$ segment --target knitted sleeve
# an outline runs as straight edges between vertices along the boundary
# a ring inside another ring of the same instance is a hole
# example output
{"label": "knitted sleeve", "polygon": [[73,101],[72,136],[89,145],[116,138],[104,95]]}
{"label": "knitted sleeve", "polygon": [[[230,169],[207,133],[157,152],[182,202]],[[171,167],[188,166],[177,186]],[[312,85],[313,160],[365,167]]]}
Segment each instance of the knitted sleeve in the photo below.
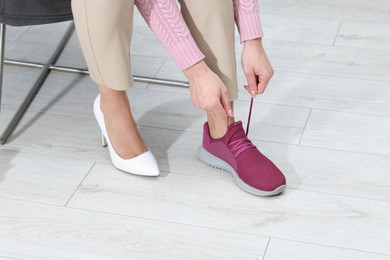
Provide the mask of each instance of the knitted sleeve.
{"label": "knitted sleeve", "polygon": [[135,0],[135,3],[141,14],[152,30],[168,51],[178,65],[179,69],[184,70],[190,67],[201,60],[205,57],[196,44],[174,0]]}
{"label": "knitted sleeve", "polygon": [[241,43],[247,40],[255,39],[256,38],[263,37],[263,31],[262,26],[260,20],[259,13],[258,0],[233,0],[235,17],[235,21],[239,31],[240,35],[240,39]]}

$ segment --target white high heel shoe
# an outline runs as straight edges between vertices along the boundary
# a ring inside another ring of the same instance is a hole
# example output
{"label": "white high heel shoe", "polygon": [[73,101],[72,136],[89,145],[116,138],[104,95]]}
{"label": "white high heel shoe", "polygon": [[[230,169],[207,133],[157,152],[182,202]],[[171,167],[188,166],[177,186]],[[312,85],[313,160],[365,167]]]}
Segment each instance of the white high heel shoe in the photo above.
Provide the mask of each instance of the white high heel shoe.
{"label": "white high heel shoe", "polygon": [[100,95],[98,95],[94,102],[94,114],[102,132],[102,142],[103,146],[108,146],[111,159],[115,167],[123,171],[134,174],[138,175],[149,176],[158,176],[160,172],[157,162],[154,156],[150,150],[140,155],[130,159],[124,159],[117,154],[110,141],[106,128],[103,114],[100,107]]}

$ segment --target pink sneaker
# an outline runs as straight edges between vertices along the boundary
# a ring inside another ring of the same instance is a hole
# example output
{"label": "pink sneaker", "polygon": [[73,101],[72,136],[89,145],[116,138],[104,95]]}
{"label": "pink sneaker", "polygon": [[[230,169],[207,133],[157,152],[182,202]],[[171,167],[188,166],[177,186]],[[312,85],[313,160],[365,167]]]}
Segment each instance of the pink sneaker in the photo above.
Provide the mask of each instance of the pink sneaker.
{"label": "pink sneaker", "polygon": [[209,127],[207,121],[204,125],[203,144],[199,148],[198,153],[198,157],[205,163],[209,165],[229,172],[233,175],[235,183],[243,190],[249,193],[260,196],[267,196],[276,195],[283,192],[286,187],[286,179],[282,172],[266,157],[257,149],[247,137],[242,126],[242,121],[231,124],[228,128],[227,133],[223,137],[216,139],[212,139],[209,132]]}

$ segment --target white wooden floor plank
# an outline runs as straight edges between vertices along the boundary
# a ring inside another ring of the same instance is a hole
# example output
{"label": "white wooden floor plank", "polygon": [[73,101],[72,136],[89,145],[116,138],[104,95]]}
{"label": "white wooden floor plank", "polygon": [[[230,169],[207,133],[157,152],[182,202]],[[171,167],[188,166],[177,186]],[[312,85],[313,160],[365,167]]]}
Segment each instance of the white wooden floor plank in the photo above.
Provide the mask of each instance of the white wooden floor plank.
{"label": "white wooden floor plank", "polygon": [[121,216],[91,212],[5,199],[0,199],[0,255],[24,259],[35,259],[39,260],[52,259],[165,259],[261,259],[268,241],[266,237],[250,235],[239,233],[208,229]]}
{"label": "white wooden floor plank", "polygon": [[330,260],[328,259],[337,260],[353,259],[356,260],[386,260],[390,259],[390,255],[384,255],[366,252],[355,250],[350,250],[341,248],[333,247],[328,247],[324,246],[305,243],[276,239],[272,238],[267,248],[267,251],[264,260],[283,260],[288,258],[290,260],[310,260],[314,259],[319,260]]}
{"label": "white wooden floor plank", "polygon": [[[60,96],[61,90],[54,90],[47,88],[46,93],[36,100],[11,139],[8,145],[13,149],[19,148],[25,151],[52,154],[73,158],[81,158],[92,161],[107,161],[106,151],[100,145],[100,131],[92,113],[92,104],[95,97],[90,86],[80,87],[76,84],[72,89]],[[191,131],[202,134],[205,117],[202,111],[192,106],[190,98],[183,95],[164,92],[158,93],[151,91],[133,88],[129,93],[133,114],[139,126],[158,128],[174,129],[184,131]],[[291,107],[255,103],[251,125],[251,135],[253,139],[290,143],[298,143],[303,131],[309,112],[308,108]],[[237,102],[235,110],[237,118],[244,121],[244,128],[246,123],[249,107],[249,101]],[[160,142],[159,131],[155,129],[153,140],[146,138],[147,144],[152,146],[154,142]],[[55,82],[60,83],[59,79],[47,82],[55,86]],[[47,132],[44,139],[41,138],[43,130]],[[48,113],[38,114],[34,112],[46,111]],[[59,99],[51,104],[55,98]],[[196,149],[198,145],[192,148]]]}
{"label": "white wooden floor plank", "polygon": [[390,82],[390,51],[365,49],[342,47],[318,45],[306,43],[297,43],[267,40],[264,40],[264,45],[268,55],[276,71],[280,70],[321,75],[373,80],[380,80]]}
{"label": "white wooden floor plank", "polygon": [[311,17],[288,15],[282,15],[265,13],[261,13],[261,19],[264,29],[265,38],[271,40],[276,40],[298,42],[312,43],[328,45],[333,45],[336,36],[341,22],[339,19],[335,19]]}
{"label": "white wooden floor plank", "polygon": [[5,46],[7,46],[15,41],[28,30],[28,26],[22,26],[18,27],[12,26],[7,26],[6,31],[7,29],[6,36],[6,41]]}
{"label": "white wooden floor plank", "polygon": [[[356,153],[303,146],[289,145],[280,143],[259,141],[253,138],[258,130],[262,134],[262,127],[256,129],[252,128],[249,136],[264,154],[274,161],[285,173],[291,188],[311,191],[382,200],[388,200],[390,196],[388,194],[390,180],[388,180],[389,156],[373,155],[362,153]],[[88,120],[69,117],[43,115],[37,122],[27,128],[21,127],[4,147],[4,148],[33,153],[43,154],[72,159],[80,159],[88,161],[96,161],[111,164],[108,151],[100,145],[99,130],[93,119]],[[209,167],[200,162],[196,155],[196,151],[201,143],[202,137],[201,132],[191,132],[145,127],[140,127],[141,134],[156,157],[160,167],[163,171],[231,180],[230,176],[218,170]],[[42,129],[46,129],[45,139],[41,139]],[[330,147],[331,141],[325,144]],[[318,139],[325,134],[320,134]],[[89,133],[87,138],[85,132]],[[311,130],[309,125],[309,135]]]}
{"label": "white wooden floor plank", "polygon": [[317,148],[255,141],[256,146],[277,165],[286,175],[289,188],[315,192],[334,194],[378,200],[390,201],[390,177],[388,173],[390,168],[390,156],[373,155],[328,149]]}
{"label": "white wooden floor plank", "polygon": [[388,233],[390,229],[390,202],[386,202],[307,192],[295,190],[289,190],[281,196],[270,198],[260,198],[246,193],[239,189],[231,180],[215,179],[171,173],[165,176],[154,178],[131,175],[114,170],[110,165],[96,164],[67,206],[72,207],[161,220],[206,227],[213,227],[227,230],[307,242],[386,254],[390,254]]}
{"label": "white wooden floor plank", "polygon": [[0,197],[5,197],[51,204],[60,205],[64,205],[69,200],[71,196],[88,172],[92,166],[93,162],[80,161],[63,158],[59,158],[34,154],[23,153],[16,151],[10,151],[3,148],[7,147],[0,147]]}
{"label": "white wooden floor plank", "polygon": [[390,7],[387,0],[375,0],[368,2],[364,0],[347,0],[343,1],[333,0],[322,2],[307,0],[293,0],[287,3],[283,0],[263,0],[259,2],[260,8],[260,12],[302,16],[327,18],[357,20],[364,21],[383,22],[385,23],[390,21],[389,13],[390,11]]}
{"label": "white wooden floor plank", "polygon": [[[205,113],[192,105],[190,97],[181,94],[148,92],[143,90],[134,89],[133,93],[129,93],[130,100],[133,107],[134,116],[139,125],[181,130],[189,130],[198,132],[202,132],[202,127],[205,120]],[[253,115],[251,121],[251,129],[253,138],[264,140],[291,143],[298,143],[309,114],[310,108],[305,108],[286,106],[278,106],[256,103],[253,108]],[[237,101],[234,108],[235,118],[244,122],[244,127],[247,121],[250,103],[249,100]]]}
{"label": "white wooden floor plank", "polygon": [[[315,75],[311,72],[301,73],[301,71],[286,71],[276,70],[264,94],[257,96],[255,102],[260,102],[275,104],[280,104],[303,107],[327,109],[366,114],[383,115],[390,116],[390,100],[389,82],[385,81],[371,80],[367,79],[349,78],[342,75],[336,76],[327,76]],[[186,80],[180,74],[173,61],[167,60],[158,72],[157,77],[170,78],[179,75],[179,80]],[[183,94],[189,96],[189,90],[185,88],[157,85],[152,84],[147,88],[153,91]],[[247,82],[242,69],[238,67],[238,83],[239,95],[238,99],[246,102],[250,99],[247,92],[243,87]]]}
{"label": "white wooden floor plank", "polygon": [[[365,80],[339,77],[320,76],[307,74],[277,71],[267,87],[266,92],[262,95],[257,97],[255,101],[276,104],[281,104],[342,111],[363,114],[390,116],[390,91],[388,91],[390,83],[382,81]],[[245,100],[248,98],[243,89],[240,94],[240,99]],[[243,74],[239,73],[239,82],[246,82]]]}
{"label": "white wooden floor plank", "polygon": [[389,41],[390,43],[390,23],[374,23],[355,21],[343,21],[339,33],[335,42],[335,45],[339,46],[354,47],[371,49],[386,50],[390,50]]}
{"label": "white wooden floor plank", "polygon": [[22,122],[12,136],[8,140],[5,146],[9,149],[47,155],[51,155],[60,157],[90,161],[94,161],[109,162],[109,158],[106,153],[108,151],[101,146],[101,133],[95,120],[79,117],[61,116],[45,114],[30,113],[25,115],[25,117]]}
{"label": "white wooden floor plank", "polygon": [[386,155],[390,155],[390,117],[368,115],[313,109],[302,138],[301,144],[311,146],[353,151],[366,153],[370,153]]}

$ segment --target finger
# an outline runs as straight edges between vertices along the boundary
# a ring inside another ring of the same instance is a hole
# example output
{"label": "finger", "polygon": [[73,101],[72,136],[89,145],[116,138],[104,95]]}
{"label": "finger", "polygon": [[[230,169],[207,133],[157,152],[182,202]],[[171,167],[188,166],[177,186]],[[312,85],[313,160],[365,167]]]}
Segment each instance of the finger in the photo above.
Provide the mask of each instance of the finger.
{"label": "finger", "polygon": [[265,90],[270,80],[271,79],[266,77],[264,78],[260,78],[259,76],[258,80],[257,89],[257,94],[261,94],[264,93]]}
{"label": "finger", "polygon": [[257,93],[257,88],[256,86],[256,90],[251,89],[253,90],[251,90],[248,85],[245,85],[244,88],[249,92],[247,93],[251,93],[250,94],[253,99],[256,95]]}
{"label": "finger", "polygon": [[247,87],[246,85],[246,90],[250,93],[253,98],[254,98],[257,92],[257,77],[253,70],[249,72],[245,72],[245,73],[248,83]]}
{"label": "finger", "polygon": [[220,101],[224,110],[225,110],[227,115],[231,117],[234,117],[234,114],[231,106],[229,97],[228,96],[228,92],[225,87],[225,90],[221,90],[221,96]]}

